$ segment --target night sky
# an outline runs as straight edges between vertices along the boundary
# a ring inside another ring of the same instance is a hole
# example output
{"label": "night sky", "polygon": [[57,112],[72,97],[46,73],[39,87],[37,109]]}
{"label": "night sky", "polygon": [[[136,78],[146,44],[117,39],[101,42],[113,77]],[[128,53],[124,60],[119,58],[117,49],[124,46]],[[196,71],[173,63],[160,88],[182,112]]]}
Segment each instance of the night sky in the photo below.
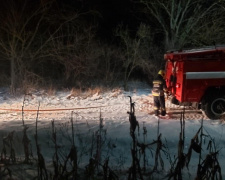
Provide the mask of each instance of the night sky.
{"label": "night sky", "polygon": [[[141,14],[142,14],[140,8],[142,5],[136,0],[55,0],[56,3],[53,6],[53,8],[62,10],[67,11],[72,11],[82,13],[92,12],[85,16],[86,20],[90,22],[90,26],[93,22],[98,25],[98,36],[105,38],[109,38],[113,36],[113,30],[120,24],[122,24],[130,29],[131,33],[133,31],[135,32],[141,21],[144,21],[143,18],[140,18]],[[30,7],[35,6],[49,2],[49,0],[27,0]],[[9,7],[9,2],[5,1],[0,8],[0,10],[6,12]],[[24,0],[19,0],[14,3],[22,7],[21,4]],[[32,10],[32,8],[29,9]]]}
{"label": "night sky", "polygon": [[131,31],[136,31],[140,23],[140,14],[139,7],[141,5],[134,2],[135,1],[127,0],[85,0],[81,1],[77,0],[77,1],[68,0],[63,2],[73,7],[81,10],[82,11],[95,10],[101,14],[97,16],[97,20],[99,25],[99,30],[98,32],[101,37],[109,37],[113,35],[113,31],[119,24],[123,24],[124,26],[128,26]]}

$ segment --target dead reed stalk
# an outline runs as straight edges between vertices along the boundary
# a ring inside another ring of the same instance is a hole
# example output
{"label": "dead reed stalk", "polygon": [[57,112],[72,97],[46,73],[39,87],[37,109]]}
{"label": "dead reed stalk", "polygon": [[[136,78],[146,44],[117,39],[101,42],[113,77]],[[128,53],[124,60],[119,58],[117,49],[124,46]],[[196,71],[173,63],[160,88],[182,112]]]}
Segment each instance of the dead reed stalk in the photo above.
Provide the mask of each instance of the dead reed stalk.
{"label": "dead reed stalk", "polygon": [[130,112],[126,112],[129,114],[130,130],[130,134],[132,138],[132,146],[131,150],[132,160],[132,164],[129,170],[128,180],[136,180],[139,174],[139,178],[142,180],[143,180],[143,178],[140,165],[140,160],[138,159],[137,152],[137,141],[135,133],[136,128],[138,127],[138,134],[139,132],[139,124],[137,120],[136,119],[135,113],[134,102],[132,102],[132,99],[129,95],[130,101]]}
{"label": "dead reed stalk", "polygon": [[43,180],[48,180],[48,175],[46,167],[44,158],[42,154],[41,153],[40,146],[39,148],[38,141],[38,129],[37,131],[38,125],[38,117],[39,113],[40,103],[39,104],[38,109],[37,111],[35,131],[35,142],[37,151],[38,163],[38,179]]}

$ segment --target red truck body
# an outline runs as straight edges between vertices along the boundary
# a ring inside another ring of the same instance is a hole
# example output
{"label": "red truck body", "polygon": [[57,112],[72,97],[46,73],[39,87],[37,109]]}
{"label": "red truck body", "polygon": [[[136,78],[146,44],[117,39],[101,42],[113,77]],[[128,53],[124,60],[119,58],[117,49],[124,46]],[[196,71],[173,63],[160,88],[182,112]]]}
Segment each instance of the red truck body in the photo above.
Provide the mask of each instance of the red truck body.
{"label": "red truck body", "polygon": [[[209,89],[215,89],[211,93],[215,92],[216,93],[218,89],[222,89],[219,93],[225,94],[223,91],[225,86],[225,46],[221,47],[212,47],[197,49],[178,51],[174,51],[168,52],[163,56],[166,61],[166,65],[165,69],[166,73],[166,80],[167,86],[169,90],[179,103],[189,102],[191,103],[196,102],[201,104],[203,100],[206,100],[205,96],[210,95],[205,93],[210,93]],[[225,99],[224,104],[225,106]]]}

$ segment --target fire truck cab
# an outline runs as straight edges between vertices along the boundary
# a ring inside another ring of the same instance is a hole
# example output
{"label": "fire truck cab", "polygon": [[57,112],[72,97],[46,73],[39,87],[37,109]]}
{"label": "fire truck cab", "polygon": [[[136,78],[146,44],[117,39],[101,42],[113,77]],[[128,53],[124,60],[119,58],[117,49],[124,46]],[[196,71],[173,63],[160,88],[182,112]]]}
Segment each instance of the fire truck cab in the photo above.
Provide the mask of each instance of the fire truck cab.
{"label": "fire truck cab", "polygon": [[177,104],[189,104],[196,105],[196,107],[201,108],[210,119],[218,119],[222,118],[225,114],[225,46],[218,47],[210,47],[177,51],[168,51],[164,56],[166,63],[165,69],[166,73],[166,82],[168,89],[172,96],[172,103]]}

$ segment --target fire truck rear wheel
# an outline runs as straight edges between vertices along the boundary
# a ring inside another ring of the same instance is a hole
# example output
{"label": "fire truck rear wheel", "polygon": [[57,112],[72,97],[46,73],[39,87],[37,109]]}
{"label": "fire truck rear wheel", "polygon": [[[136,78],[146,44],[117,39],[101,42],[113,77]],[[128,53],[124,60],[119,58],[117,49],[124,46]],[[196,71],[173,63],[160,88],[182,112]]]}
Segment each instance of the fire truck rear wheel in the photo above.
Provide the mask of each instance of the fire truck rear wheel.
{"label": "fire truck rear wheel", "polygon": [[213,97],[208,100],[208,101],[204,106],[204,110],[206,115],[211,119],[220,119],[225,113],[225,96],[218,96],[213,98]]}

